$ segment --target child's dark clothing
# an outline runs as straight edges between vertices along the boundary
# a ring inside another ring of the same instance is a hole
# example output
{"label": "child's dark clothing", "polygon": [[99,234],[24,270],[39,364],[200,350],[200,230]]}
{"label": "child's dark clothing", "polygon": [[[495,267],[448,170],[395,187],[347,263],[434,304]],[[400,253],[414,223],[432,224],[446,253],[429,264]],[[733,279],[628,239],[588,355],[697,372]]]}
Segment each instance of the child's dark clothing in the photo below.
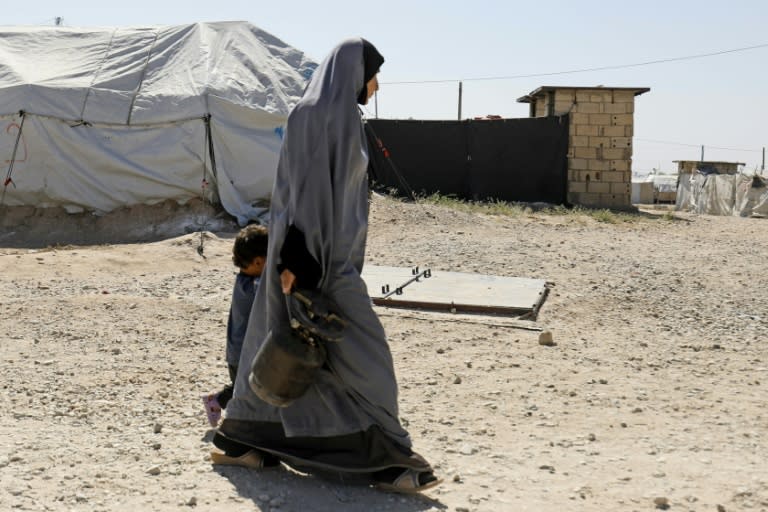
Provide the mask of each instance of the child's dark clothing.
{"label": "child's dark clothing", "polygon": [[227,328],[226,357],[231,383],[216,395],[221,408],[226,408],[227,402],[231,399],[241,351],[251,311],[260,279],[260,276],[252,276],[239,272],[236,277],[233,290]]}

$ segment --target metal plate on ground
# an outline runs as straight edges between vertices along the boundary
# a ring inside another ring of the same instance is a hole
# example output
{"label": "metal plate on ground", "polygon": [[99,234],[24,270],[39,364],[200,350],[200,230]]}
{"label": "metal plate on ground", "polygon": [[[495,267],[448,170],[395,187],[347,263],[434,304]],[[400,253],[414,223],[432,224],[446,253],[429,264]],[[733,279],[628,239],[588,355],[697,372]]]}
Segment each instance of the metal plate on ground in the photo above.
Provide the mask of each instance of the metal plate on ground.
{"label": "metal plate on ground", "polygon": [[376,305],[392,307],[447,311],[459,313],[479,313],[512,316],[534,320],[548,292],[547,282],[541,279],[537,279],[442,271],[416,267],[412,268],[368,265],[364,267],[362,276],[367,285],[369,294]]}

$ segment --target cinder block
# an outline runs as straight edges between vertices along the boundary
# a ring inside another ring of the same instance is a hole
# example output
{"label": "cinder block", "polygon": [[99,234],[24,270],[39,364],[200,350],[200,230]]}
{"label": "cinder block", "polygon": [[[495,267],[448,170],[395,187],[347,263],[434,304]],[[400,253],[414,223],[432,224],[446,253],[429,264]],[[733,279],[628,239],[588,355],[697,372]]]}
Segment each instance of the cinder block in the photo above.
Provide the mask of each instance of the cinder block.
{"label": "cinder block", "polygon": [[600,103],[607,103],[612,102],[612,95],[610,91],[606,91],[600,92],[591,91],[590,97],[590,101]]}
{"label": "cinder block", "polygon": [[607,208],[614,208],[614,200],[613,196],[609,193],[603,193],[598,195],[598,197],[595,202],[590,205],[594,207]]}
{"label": "cinder block", "polygon": [[577,102],[574,107],[574,111],[581,113],[586,113],[590,114],[597,113],[601,113],[601,103],[583,102]]}
{"label": "cinder block", "polygon": [[610,183],[610,188],[609,192],[613,194],[618,194],[625,195],[631,193],[631,183]]}
{"label": "cinder block", "polygon": [[587,147],[592,146],[590,143],[590,137],[584,136],[571,136],[569,142],[570,146],[575,147]]}
{"label": "cinder block", "polygon": [[610,139],[610,146],[613,148],[630,148],[632,145],[632,139],[628,137],[614,137]]}
{"label": "cinder block", "polygon": [[634,128],[632,123],[632,125],[630,125],[624,126],[624,136],[629,137],[633,137]]}
{"label": "cinder block", "polygon": [[577,103],[586,102],[591,102],[591,94],[589,90],[578,90],[580,91],[576,91],[575,95],[576,101]]}
{"label": "cinder block", "polygon": [[633,114],[614,114],[609,116],[610,118],[610,122],[605,124],[616,125],[622,125],[620,126],[629,125],[633,124]]}
{"label": "cinder block", "polygon": [[626,103],[604,103],[602,105],[604,113],[615,114],[621,114],[628,113],[627,108],[630,104]]}
{"label": "cinder block", "polygon": [[586,185],[586,192],[602,194],[603,193],[611,193],[611,183],[593,181]]}
{"label": "cinder block", "polygon": [[589,118],[590,114],[584,114],[576,112],[570,115],[570,119],[571,125],[586,125],[590,124]]}
{"label": "cinder block", "polygon": [[600,198],[601,194],[595,193],[584,193],[579,195],[579,202],[577,203],[586,206],[596,206],[600,205]]}
{"label": "cinder block", "polygon": [[592,171],[606,171],[610,170],[609,161],[605,160],[593,159],[589,159],[591,160],[587,160],[588,165],[588,169]]}
{"label": "cinder block", "polygon": [[580,193],[587,192],[587,184],[583,182],[574,182],[572,181],[568,183],[568,193]]}
{"label": "cinder block", "polygon": [[631,194],[612,194],[609,199],[611,207],[618,209],[628,209],[632,207],[631,202]]}
{"label": "cinder block", "polygon": [[589,146],[596,147],[610,147],[611,141],[610,137],[602,137],[596,136],[598,137],[589,137]]}
{"label": "cinder block", "polygon": [[590,147],[574,147],[573,150],[573,156],[576,158],[597,159],[597,149]]}
{"label": "cinder block", "polygon": [[603,136],[614,137],[621,137],[625,136],[627,126],[606,126],[602,128]]}
{"label": "cinder block", "polygon": [[608,161],[609,165],[609,170],[616,171],[630,171],[631,167],[631,162],[628,160],[612,160]]}
{"label": "cinder block", "polygon": [[568,158],[568,170],[589,170],[588,164],[589,160],[578,158]]}
{"label": "cinder block", "polygon": [[617,124],[611,122],[611,115],[607,114],[589,114],[589,124],[594,125],[600,125],[607,126],[613,124]]}
{"label": "cinder block", "polygon": [[577,125],[574,127],[575,134],[579,136],[599,136],[599,127],[590,125]]}
{"label": "cinder block", "polygon": [[631,153],[628,149],[624,148],[605,148],[602,152],[602,157],[606,160],[620,160],[627,159],[631,158]]}
{"label": "cinder block", "polygon": [[603,173],[603,180],[607,182],[616,183],[626,183],[625,174],[621,171],[608,171]]}
{"label": "cinder block", "polygon": [[624,91],[614,90],[613,93],[613,103],[634,102],[635,96],[634,91]]}

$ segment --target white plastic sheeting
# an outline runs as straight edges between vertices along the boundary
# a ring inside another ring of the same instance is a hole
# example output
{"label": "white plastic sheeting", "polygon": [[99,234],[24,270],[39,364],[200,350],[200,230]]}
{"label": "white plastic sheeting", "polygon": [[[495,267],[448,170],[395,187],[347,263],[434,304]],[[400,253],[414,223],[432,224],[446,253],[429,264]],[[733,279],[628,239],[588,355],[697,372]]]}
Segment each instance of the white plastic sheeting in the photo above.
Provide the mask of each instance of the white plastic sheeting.
{"label": "white plastic sheeting", "polygon": [[631,202],[634,204],[652,204],[654,201],[654,185],[652,181],[631,181]]}
{"label": "white plastic sheeting", "polygon": [[[111,210],[121,206],[174,199],[180,202],[202,195],[218,201],[242,223],[260,214],[254,203],[270,195],[286,116],[300,96],[316,64],[299,51],[246,22],[218,22],[169,27],[115,28],[22,27],[0,28],[0,160],[11,179],[4,187],[3,205],[63,206],[70,209]],[[212,139],[213,156],[209,150],[207,132]],[[210,116],[210,131],[206,130],[206,117]]]}
{"label": "white plastic sheeting", "polygon": [[733,215],[745,217],[755,215],[768,215],[768,188],[764,179],[758,176],[748,176],[741,174],[703,174],[698,172],[693,174],[681,174],[677,194],[676,209],[680,210],[713,215]]}

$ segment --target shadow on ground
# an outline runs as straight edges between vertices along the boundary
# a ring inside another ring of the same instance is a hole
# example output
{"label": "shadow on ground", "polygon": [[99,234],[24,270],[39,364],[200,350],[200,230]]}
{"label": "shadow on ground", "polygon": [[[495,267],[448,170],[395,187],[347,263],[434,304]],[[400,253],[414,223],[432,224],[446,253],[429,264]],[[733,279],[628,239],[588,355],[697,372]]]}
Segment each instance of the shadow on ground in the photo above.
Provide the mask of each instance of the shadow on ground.
{"label": "shadow on ground", "polygon": [[226,466],[215,466],[214,471],[229,480],[243,499],[253,502],[261,511],[279,507],[282,512],[302,512],[310,510],[314,512],[336,512],[340,510],[351,512],[371,512],[379,510],[396,510],[400,512],[422,512],[428,510],[448,510],[441,502],[420,494],[408,495],[383,492],[359,483],[342,483],[338,478],[302,474],[284,466],[259,471],[245,468]]}

